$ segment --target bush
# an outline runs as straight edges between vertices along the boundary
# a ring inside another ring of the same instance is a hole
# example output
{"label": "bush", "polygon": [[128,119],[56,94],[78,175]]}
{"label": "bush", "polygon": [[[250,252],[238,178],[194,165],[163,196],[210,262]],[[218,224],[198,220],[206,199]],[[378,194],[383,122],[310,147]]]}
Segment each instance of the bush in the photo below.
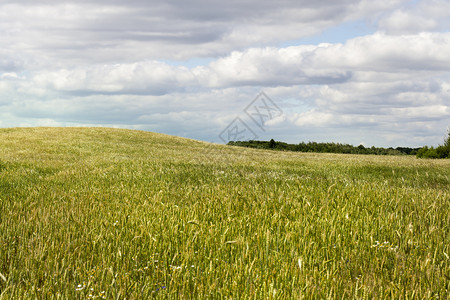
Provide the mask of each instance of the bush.
{"label": "bush", "polygon": [[450,158],[450,146],[440,146],[436,148],[436,151],[438,158]]}
{"label": "bush", "polygon": [[432,147],[430,147],[430,149],[424,154],[424,158],[430,158],[434,159],[439,158],[437,152],[435,151],[437,150]]}
{"label": "bush", "polygon": [[418,151],[416,155],[417,158],[428,158],[432,159],[443,158],[447,158],[449,154],[448,150],[446,147],[442,146],[437,147],[437,148],[425,146]]}
{"label": "bush", "polygon": [[437,154],[435,149],[432,147],[425,146],[419,150],[416,156],[418,158],[437,158]]}

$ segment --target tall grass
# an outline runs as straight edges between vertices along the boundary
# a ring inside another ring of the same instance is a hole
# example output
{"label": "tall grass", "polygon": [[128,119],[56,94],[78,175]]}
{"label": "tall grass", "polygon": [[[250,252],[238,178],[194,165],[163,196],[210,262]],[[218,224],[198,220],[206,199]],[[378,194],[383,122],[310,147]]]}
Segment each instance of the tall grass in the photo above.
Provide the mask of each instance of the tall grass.
{"label": "tall grass", "polygon": [[449,257],[450,253],[450,160],[426,161],[408,157],[392,157],[276,152],[222,146],[146,132],[100,128],[28,128],[24,129],[0,129],[0,299],[73,299],[218,298],[278,299],[357,298],[445,299],[449,295],[450,275]]}

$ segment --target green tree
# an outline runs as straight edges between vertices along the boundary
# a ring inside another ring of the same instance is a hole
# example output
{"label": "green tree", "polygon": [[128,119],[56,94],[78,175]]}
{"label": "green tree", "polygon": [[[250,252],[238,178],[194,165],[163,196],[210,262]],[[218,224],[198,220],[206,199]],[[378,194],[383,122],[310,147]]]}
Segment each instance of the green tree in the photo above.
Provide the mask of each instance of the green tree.
{"label": "green tree", "polygon": [[271,139],[269,143],[269,147],[270,149],[274,149],[275,148],[277,143],[273,140],[275,139]]}

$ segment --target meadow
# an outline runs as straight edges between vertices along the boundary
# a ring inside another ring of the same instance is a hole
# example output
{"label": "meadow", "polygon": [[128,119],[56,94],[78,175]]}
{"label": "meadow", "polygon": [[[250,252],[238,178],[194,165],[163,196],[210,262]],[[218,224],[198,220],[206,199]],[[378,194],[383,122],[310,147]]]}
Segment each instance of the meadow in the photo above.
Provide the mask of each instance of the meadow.
{"label": "meadow", "polygon": [[149,132],[104,128],[18,128],[0,130],[0,299],[250,299],[448,299],[450,288],[450,160],[423,160],[410,156],[386,156],[298,153],[251,149],[212,144]]}

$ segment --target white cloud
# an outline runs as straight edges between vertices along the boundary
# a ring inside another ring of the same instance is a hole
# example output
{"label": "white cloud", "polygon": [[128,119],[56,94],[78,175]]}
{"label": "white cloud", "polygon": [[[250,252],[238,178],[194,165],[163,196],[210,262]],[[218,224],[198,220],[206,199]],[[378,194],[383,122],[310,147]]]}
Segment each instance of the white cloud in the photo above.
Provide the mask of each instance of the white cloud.
{"label": "white cloud", "polygon": [[184,66],[174,67],[160,62],[152,61],[145,61],[137,63],[92,66],[85,69],[78,68],[71,70],[63,69],[55,71],[43,72],[37,74],[33,77],[32,82],[36,87],[46,87],[50,89],[66,92],[83,93],[94,93],[100,94],[104,93],[119,94],[163,94],[176,92],[183,89],[184,86],[195,85],[195,76]]}
{"label": "white cloud", "polygon": [[192,57],[225,55],[234,50],[241,50],[251,46],[271,45],[288,40],[293,40],[319,33],[325,29],[343,22],[376,15],[398,6],[407,0],[375,1],[366,0],[350,1],[309,1],[305,0],[263,1],[250,0],[244,1],[221,1],[199,0],[186,2],[148,1],[69,1],[3,1],[0,5],[0,30],[2,34],[0,48],[12,50],[15,57],[20,59],[30,67],[95,63],[130,62],[152,59],[187,59]]}
{"label": "white cloud", "polygon": [[5,73],[4,73],[0,75],[0,79],[20,79],[20,77],[14,72],[7,72]]}
{"label": "white cloud", "polygon": [[390,108],[391,114],[404,117],[405,118],[411,119],[411,118],[423,120],[427,118],[433,119],[442,118],[450,118],[450,106],[440,105],[431,105],[426,106],[412,107]]}
{"label": "white cloud", "polygon": [[304,113],[298,114],[294,114],[294,117],[293,115],[295,125],[299,126],[300,127],[305,127],[312,126],[314,127],[326,125],[331,125],[337,121],[331,113],[317,111],[314,109],[312,110]]}
{"label": "white cloud", "polygon": [[[450,62],[447,57],[450,52],[450,33],[424,33],[417,35],[395,37],[377,33],[376,34],[353,39],[344,44],[323,44],[315,46],[299,46],[284,48],[252,48],[242,52],[235,51],[230,55],[213,62],[208,67],[199,67],[193,71],[205,84],[215,87],[234,85],[258,85],[271,86],[305,84],[329,84],[345,82],[351,80],[354,75],[358,76],[359,72],[375,72],[375,76],[384,76],[391,73],[409,77],[417,76],[417,73],[407,74],[411,71],[428,72],[426,71],[445,72],[450,69]],[[385,82],[387,80],[377,79]]]}
{"label": "white cloud", "polygon": [[366,71],[389,72],[399,73],[408,70],[415,70],[419,71],[432,70],[438,70],[445,71],[450,68],[450,62],[448,59],[448,53],[450,53],[450,33],[422,33],[417,35],[399,36],[393,36],[377,33],[369,36],[360,37],[350,40],[344,44],[331,45],[328,47],[318,48],[316,52],[310,59],[312,67],[330,68]]}
{"label": "white cloud", "polygon": [[419,2],[419,4],[415,6],[408,6],[401,8],[395,10],[380,20],[379,28],[389,34],[399,35],[400,34],[414,34],[422,32],[439,31],[448,31],[450,28],[450,3],[446,0],[424,0]]}

